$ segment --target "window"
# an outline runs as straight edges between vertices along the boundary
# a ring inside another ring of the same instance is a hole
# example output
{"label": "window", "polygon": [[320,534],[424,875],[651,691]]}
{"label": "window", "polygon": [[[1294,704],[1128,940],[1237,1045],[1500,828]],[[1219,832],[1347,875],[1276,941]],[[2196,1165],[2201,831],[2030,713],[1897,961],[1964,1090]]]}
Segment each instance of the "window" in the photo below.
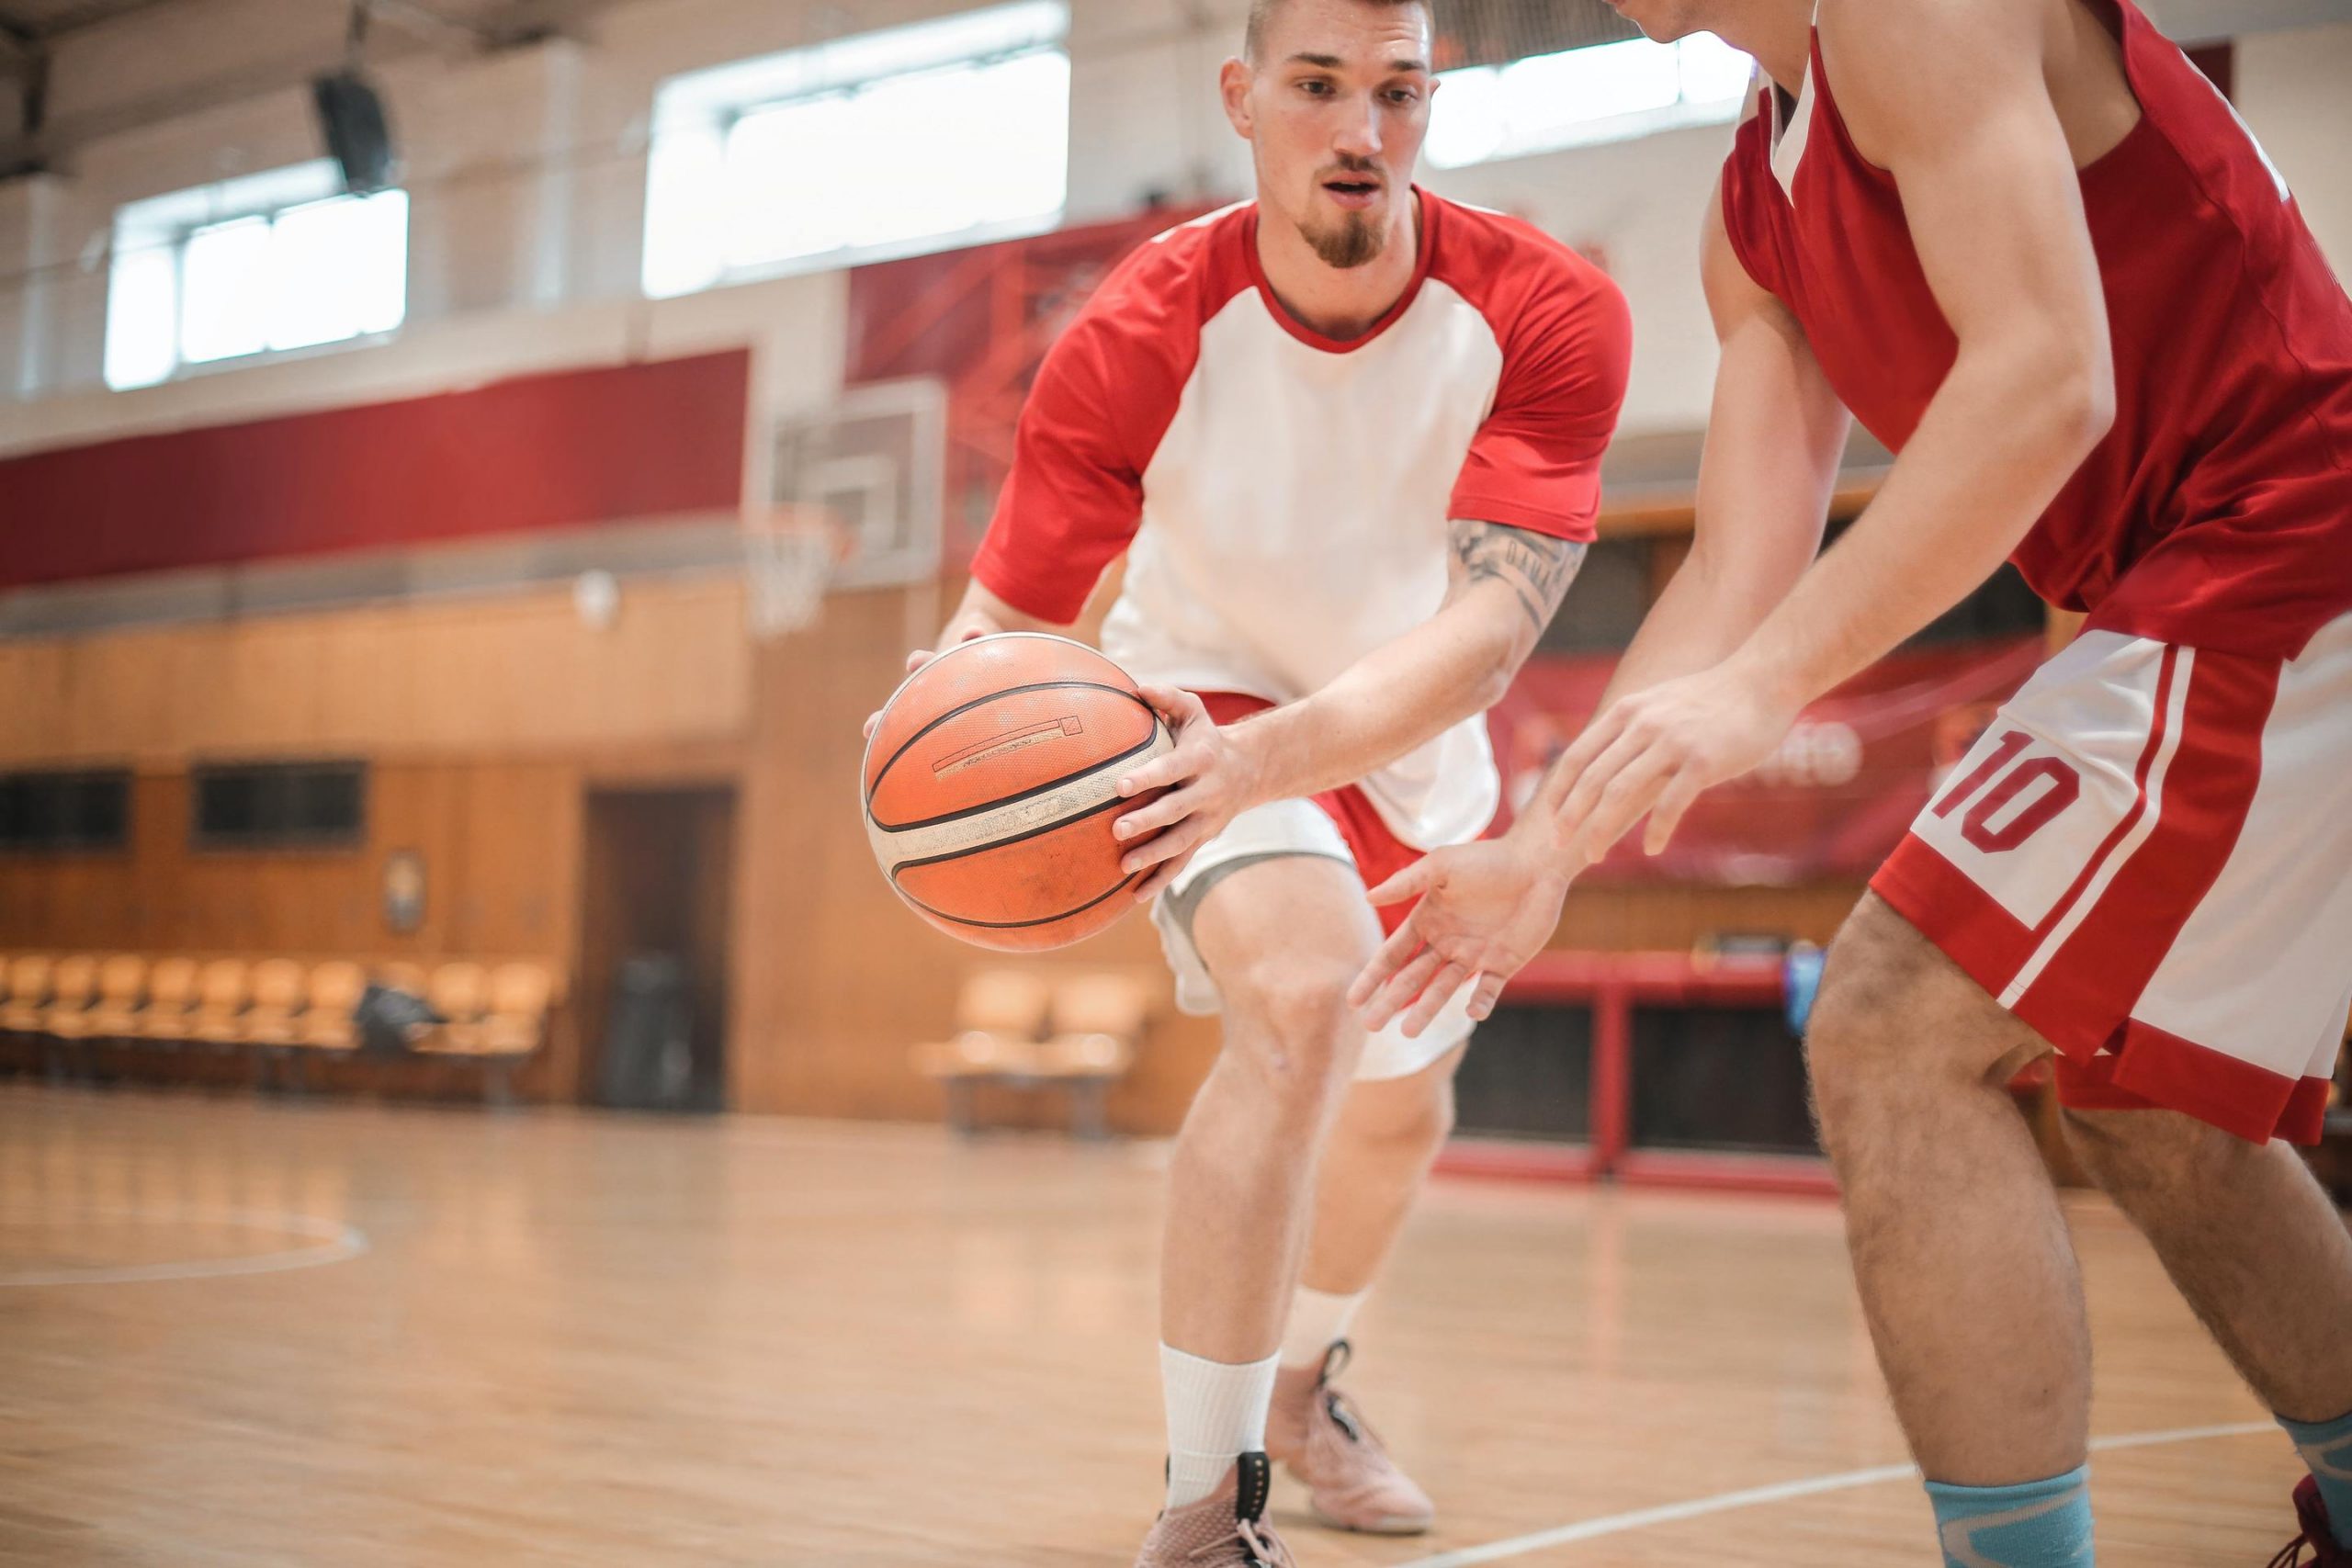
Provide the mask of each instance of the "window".
{"label": "window", "polygon": [[191,845],[199,850],[354,849],[365,841],[365,764],[357,762],[207,766],[194,771]]}
{"label": "window", "polygon": [[777,272],[834,266],[1046,231],[1058,222],[1067,197],[1070,66],[1063,43],[1069,15],[1059,0],[1031,0],[677,76],[657,93],[649,169],[642,288],[658,299]]}
{"label": "window", "polygon": [[1637,137],[1666,130],[1736,120],[1745,104],[1754,74],[1751,58],[1703,32],[1668,45],[1635,39],[1533,56],[1498,66],[1484,66],[1444,73],[1433,102],[1426,155],[1440,169]]}
{"label": "window", "polygon": [[398,328],[406,312],[408,197],[397,188],[362,197],[339,195],[340,176],[332,160],[316,161],[128,204],[116,212],[104,362],[106,384],[117,389],[158,384],[187,366],[340,341]]}
{"label": "window", "polygon": [[0,775],[0,852],[120,851],[128,846],[131,776],[126,770],[98,773],[36,773]]}

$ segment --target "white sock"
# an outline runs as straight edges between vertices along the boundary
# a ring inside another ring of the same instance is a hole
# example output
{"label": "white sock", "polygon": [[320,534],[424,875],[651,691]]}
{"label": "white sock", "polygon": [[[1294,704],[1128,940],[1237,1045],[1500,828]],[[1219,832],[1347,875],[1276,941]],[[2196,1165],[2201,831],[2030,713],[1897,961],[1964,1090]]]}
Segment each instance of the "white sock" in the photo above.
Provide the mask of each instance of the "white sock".
{"label": "white sock", "polygon": [[1241,1453],[1261,1450],[1279,1357],[1238,1366],[1212,1362],[1161,1345],[1160,1351],[1168,1428],[1169,1474],[1167,1506],[1172,1509],[1201,1500],[1215,1492]]}
{"label": "white sock", "polygon": [[1346,1337],[1355,1314],[1370,1292],[1366,1291],[1345,1296],[1322,1292],[1302,1286],[1295,1292],[1279,1357],[1282,1367],[1291,1369],[1321,1364],[1332,1345]]}

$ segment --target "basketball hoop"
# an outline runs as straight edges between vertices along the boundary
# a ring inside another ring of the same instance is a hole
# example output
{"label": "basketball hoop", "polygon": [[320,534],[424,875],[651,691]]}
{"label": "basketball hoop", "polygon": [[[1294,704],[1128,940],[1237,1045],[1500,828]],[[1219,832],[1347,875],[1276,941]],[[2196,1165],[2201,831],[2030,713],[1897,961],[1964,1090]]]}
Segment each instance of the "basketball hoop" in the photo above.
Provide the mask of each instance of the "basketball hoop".
{"label": "basketball hoop", "polygon": [[766,517],[748,520],[744,530],[747,626],[754,639],[766,640],[805,629],[818,619],[833,570],[848,553],[844,533],[827,513],[812,510],[786,509]]}

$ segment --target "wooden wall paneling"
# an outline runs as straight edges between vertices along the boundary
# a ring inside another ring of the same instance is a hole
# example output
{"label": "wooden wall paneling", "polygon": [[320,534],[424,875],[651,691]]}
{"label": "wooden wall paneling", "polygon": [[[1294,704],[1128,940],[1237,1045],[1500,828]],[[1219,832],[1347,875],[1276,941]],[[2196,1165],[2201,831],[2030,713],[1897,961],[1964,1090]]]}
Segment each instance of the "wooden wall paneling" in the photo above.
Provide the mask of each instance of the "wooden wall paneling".
{"label": "wooden wall paneling", "polygon": [[470,755],[735,741],[749,714],[751,644],[742,628],[741,581],[720,574],[627,582],[618,623],[602,632],[581,623],[566,587],[510,594],[8,643],[0,649],[0,767],[135,756],[150,760],[428,751]]}

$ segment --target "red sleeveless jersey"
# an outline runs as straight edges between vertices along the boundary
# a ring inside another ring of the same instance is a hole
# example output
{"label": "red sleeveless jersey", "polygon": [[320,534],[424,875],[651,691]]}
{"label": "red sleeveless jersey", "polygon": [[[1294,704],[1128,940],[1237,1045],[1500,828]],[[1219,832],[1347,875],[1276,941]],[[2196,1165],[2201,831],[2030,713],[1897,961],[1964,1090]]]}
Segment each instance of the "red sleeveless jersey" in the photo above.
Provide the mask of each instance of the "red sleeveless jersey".
{"label": "red sleeveless jersey", "polygon": [[[2080,174],[2089,229],[2103,277],[2116,364],[2117,423],[2011,558],[2031,584],[2052,604],[2090,613],[2092,626],[2177,643],[2293,659],[2318,627],[2352,609],[2352,308],[2277,171],[2224,97],[2128,0],[2087,0],[2116,32],[2143,118],[2119,146]],[[1777,94],[1743,127],[1724,174],[1723,202],[1730,241],[1749,275],[1793,311],[1834,388],[1865,428],[1899,452],[1954,362],[1957,342],[1923,275],[1894,178],[1859,154],[1838,113],[1816,38],[1804,96],[1783,126]]]}

